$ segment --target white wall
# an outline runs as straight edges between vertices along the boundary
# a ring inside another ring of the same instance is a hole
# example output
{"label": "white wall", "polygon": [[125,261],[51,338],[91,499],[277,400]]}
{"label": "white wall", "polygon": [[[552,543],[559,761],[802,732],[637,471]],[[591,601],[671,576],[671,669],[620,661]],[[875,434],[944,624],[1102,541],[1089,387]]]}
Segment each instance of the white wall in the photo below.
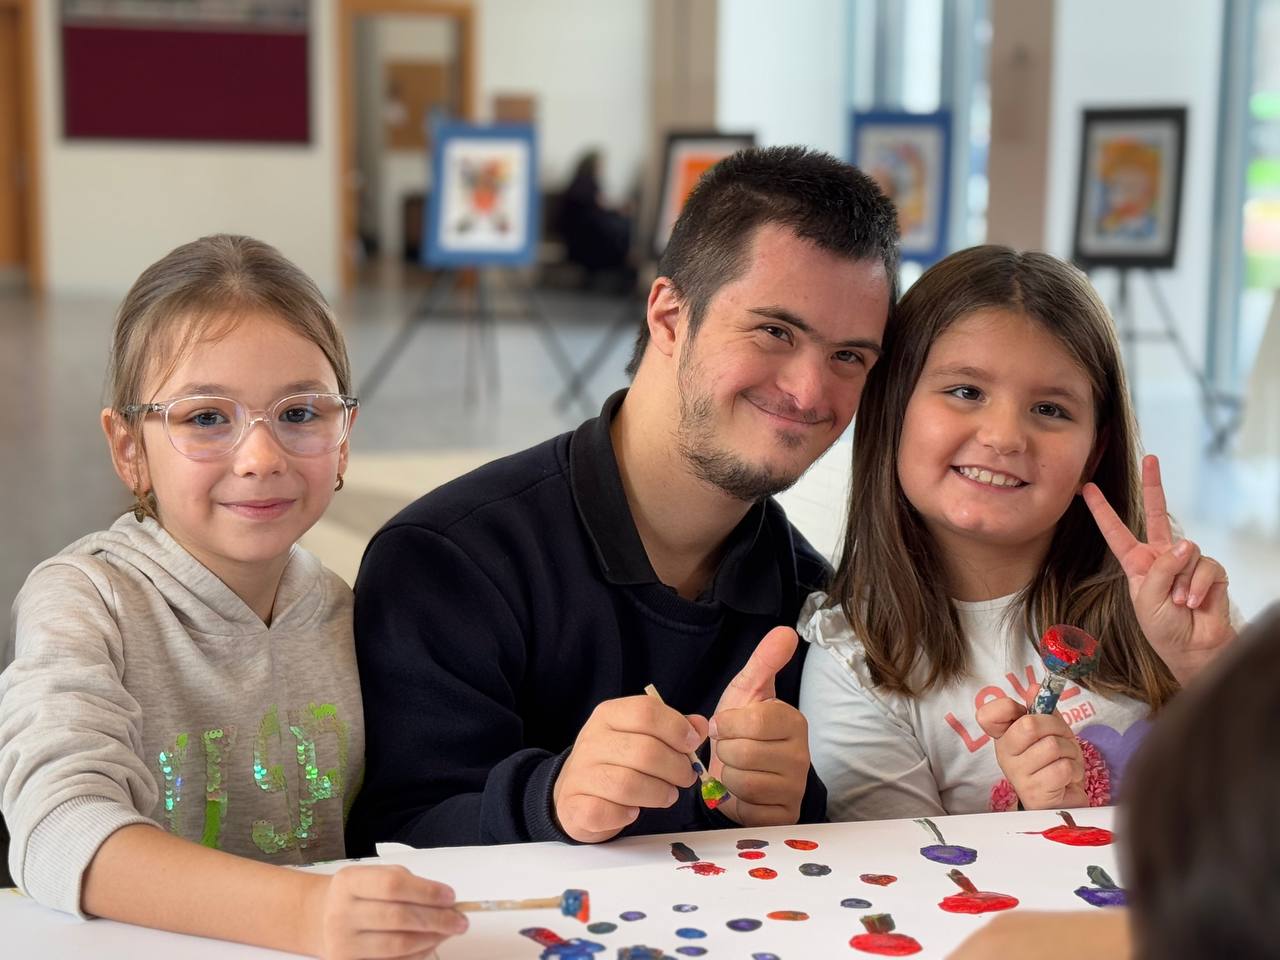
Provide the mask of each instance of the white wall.
{"label": "white wall", "polygon": [[[1188,113],[1187,143],[1176,270],[1158,272],[1159,282],[1177,317],[1178,325],[1196,362],[1204,363],[1209,272],[1212,266],[1211,219],[1222,29],[1222,4],[1191,0],[1058,0],[1056,6],[1046,248],[1059,256],[1070,256],[1079,165],[1081,112],[1085,107],[1187,105]],[[1187,376],[1169,345],[1144,346],[1137,361],[1137,374],[1146,384],[1161,380],[1186,382]],[[1140,330],[1159,325],[1145,282],[1135,277],[1130,288]],[[1094,279],[1103,296],[1112,300],[1115,278],[1098,271]]]}
{"label": "white wall", "polygon": [[719,0],[716,126],[725,132],[754,131],[759,145],[800,143],[842,156],[847,152],[848,22],[848,0],[804,0],[783,5],[771,0]]}
{"label": "white wall", "polygon": [[604,190],[612,201],[623,199],[641,172],[648,156],[650,12],[648,0],[477,0],[479,64],[478,109],[481,118],[489,118],[494,93],[534,94],[538,103],[540,180],[549,187],[564,186],[578,157],[590,147],[601,147],[604,157]]}
{"label": "white wall", "polygon": [[[63,140],[57,3],[38,3],[37,45],[41,93],[41,150],[45,254],[48,288],[55,293],[120,296],[143,268],[180,243],[217,230],[249,233],[275,244],[332,295],[339,287],[337,172],[336,20],[334,0],[316,0],[311,10],[312,143],[298,146],[239,146]],[[650,23],[648,0],[477,0],[477,102],[481,118],[488,118],[493,93],[532,93],[538,100],[542,181],[549,186],[565,182],[578,155],[593,145],[605,152],[605,190],[613,199],[625,196],[648,157]],[[411,156],[390,176],[421,180],[423,165]]]}
{"label": "white wall", "polygon": [[224,231],[250,234],[277,246],[330,293],[338,287],[334,20],[331,0],[321,0],[313,9],[311,40],[311,144],[282,146],[141,143],[62,139],[61,56],[55,3],[38,3],[37,48],[41,105],[40,129],[45,251],[48,289],[59,294],[121,295],[145,267],[176,246],[204,234]]}

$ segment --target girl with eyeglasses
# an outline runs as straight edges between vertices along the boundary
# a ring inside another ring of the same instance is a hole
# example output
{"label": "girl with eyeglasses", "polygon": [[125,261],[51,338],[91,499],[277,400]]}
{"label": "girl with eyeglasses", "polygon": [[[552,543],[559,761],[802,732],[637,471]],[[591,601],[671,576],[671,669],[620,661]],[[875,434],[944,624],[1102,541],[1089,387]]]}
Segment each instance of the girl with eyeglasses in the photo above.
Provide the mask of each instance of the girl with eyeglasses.
{"label": "girl with eyeglasses", "polygon": [[331,309],[311,280],[273,248],[249,238],[222,235],[182,245],[142,273],[118,310],[110,363],[110,403],[101,416],[116,473],[134,495],[134,506],[107,530],[82,538],[33,570],[14,605],[15,661],[0,677],[0,806],[11,830],[10,870],[33,899],[68,912],[334,958],[422,956],[467,925],[448,887],[391,866],[352,866],[328,876],[278,868],[344,857],[343,820],[361,780],[364,748],[362,709],[352,637],[352,591],[295,542],[320,518],[341,483],[356,412],[345,345]]}

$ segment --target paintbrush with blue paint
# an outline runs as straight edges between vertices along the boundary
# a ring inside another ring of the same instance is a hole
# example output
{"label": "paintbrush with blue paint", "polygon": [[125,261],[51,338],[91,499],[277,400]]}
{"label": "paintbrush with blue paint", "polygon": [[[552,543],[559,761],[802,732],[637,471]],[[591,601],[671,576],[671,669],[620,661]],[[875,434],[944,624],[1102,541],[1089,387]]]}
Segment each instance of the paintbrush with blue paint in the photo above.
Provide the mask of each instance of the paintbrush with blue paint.
{"label": "paintbrush with blue paint", "polygon": [[567,889],[561,896],[544,898],[461,901],[454,903],[453,909],[463,912],[483,912],[513,910],[544,909],[559,909],[563,916],[574,918],[584,923],[589,921],[589,895],[587,891],[578,889]]}
{"label": "paintbrush with blue paint", "polygon": [[[709,809],[715,809],[728,799],[730,795],[724,785],[717,779],[709,774],[706,768],[693,751],[685,753],[701,782],[700,792],[703,801]],[[653,684],[648,684],[644,689],[647,694],[665,705],[665,702]]]}

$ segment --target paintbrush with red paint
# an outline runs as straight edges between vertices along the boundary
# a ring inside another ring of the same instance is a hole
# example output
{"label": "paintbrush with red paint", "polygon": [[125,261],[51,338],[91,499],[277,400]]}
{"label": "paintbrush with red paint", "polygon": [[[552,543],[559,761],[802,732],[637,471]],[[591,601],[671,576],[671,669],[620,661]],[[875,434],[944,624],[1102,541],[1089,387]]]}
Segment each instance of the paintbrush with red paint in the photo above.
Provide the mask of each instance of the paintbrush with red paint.
{"label": "paintbrush with red paint", "polygon": [[463,912],[482,912],[512,910],[545,909],[559,909],[562,915],[574,918],[584,923],[589,921],[589,895],[587,891],[578,889],[567,889],[561,896],[544,898],[461,901],[454,903],[453,909]]}
{"label": "paintbrush with red paint", "polygon": [[1051,626],[1045,631],[1039,645],[1039,651],[1047,672],[1029,711],[1034,714],[1051,714],[1056,707],[1058,700],[1068,681],[1077,681],[1091,674],[1098,665],[1098,641],[1079,627],[1059,624]]}
{"label": "paintbrush with red paint", "polygon": [[[685,754],[689,760],[694,771],[698,776],[701,782],[701,797],[708,808],[714,810],[730,797],[724,785],[710,774],[695,753],[689,752]],[[652,683],[645,686],[645,693],[654,698],[665,705],[665,702]]]}

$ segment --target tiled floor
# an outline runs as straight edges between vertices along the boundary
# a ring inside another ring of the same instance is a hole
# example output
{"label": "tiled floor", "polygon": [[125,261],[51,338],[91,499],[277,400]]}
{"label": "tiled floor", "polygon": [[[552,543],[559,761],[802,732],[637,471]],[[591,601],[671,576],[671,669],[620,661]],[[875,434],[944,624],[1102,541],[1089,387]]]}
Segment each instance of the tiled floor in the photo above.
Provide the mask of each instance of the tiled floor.
{"label": "tiled floor", "polygon": [[[626,383],[622,369],[632,344],[630,331],[615,339],[598,374],[587,384],[592,403],[558,410],[553,401],[563,382],[537,325],[527,320],[499,320],[492,335],[500,383],[471,382],[477,397],[468,401],[468,341],[475,347],[475,325],[456,319],[423,323],[397,354],[386,380],[364,403],[353,445],[360,500],[334,508],[329,529],[316,531],[354,570],[360,530],[375,525],[415,491],[491,456],[511,452],[574,426],[610,392]],[[0,295],[0,436],[3,440],[6,495],[0,503],[0,622],[7,637],[10,603],[30,567],[81,534],[106,526],[130,500],[112,473],[97,421],[114,302],[55,298],[41,305],[15,294]],[[1171,506],[1190,534],[1230,569],[1235,600],[1247,617],[1280,595],[1280,470],[1274,460],[1251,462],[1203,456],[1203,432],[1189,387],[1171,370],[1167,379],[1140,385],[1140,415],[1148,448],[1162,455]],[[341,304],[358,388],[423,297],[423,289],[384,284],[365,289]],[[617,317],[639,317],[637,305],[605,296],[543,292],[538,301],[569,356],[578,364],[597,347]],[[792,513],[813,542],[829,550],[842,521],[844,442],[786,498]],[[505,292],[494,298],[501,311],[522,307],[524,298]],[[1142,370],[1160,374],[1161,356],[1143,357]]]}

